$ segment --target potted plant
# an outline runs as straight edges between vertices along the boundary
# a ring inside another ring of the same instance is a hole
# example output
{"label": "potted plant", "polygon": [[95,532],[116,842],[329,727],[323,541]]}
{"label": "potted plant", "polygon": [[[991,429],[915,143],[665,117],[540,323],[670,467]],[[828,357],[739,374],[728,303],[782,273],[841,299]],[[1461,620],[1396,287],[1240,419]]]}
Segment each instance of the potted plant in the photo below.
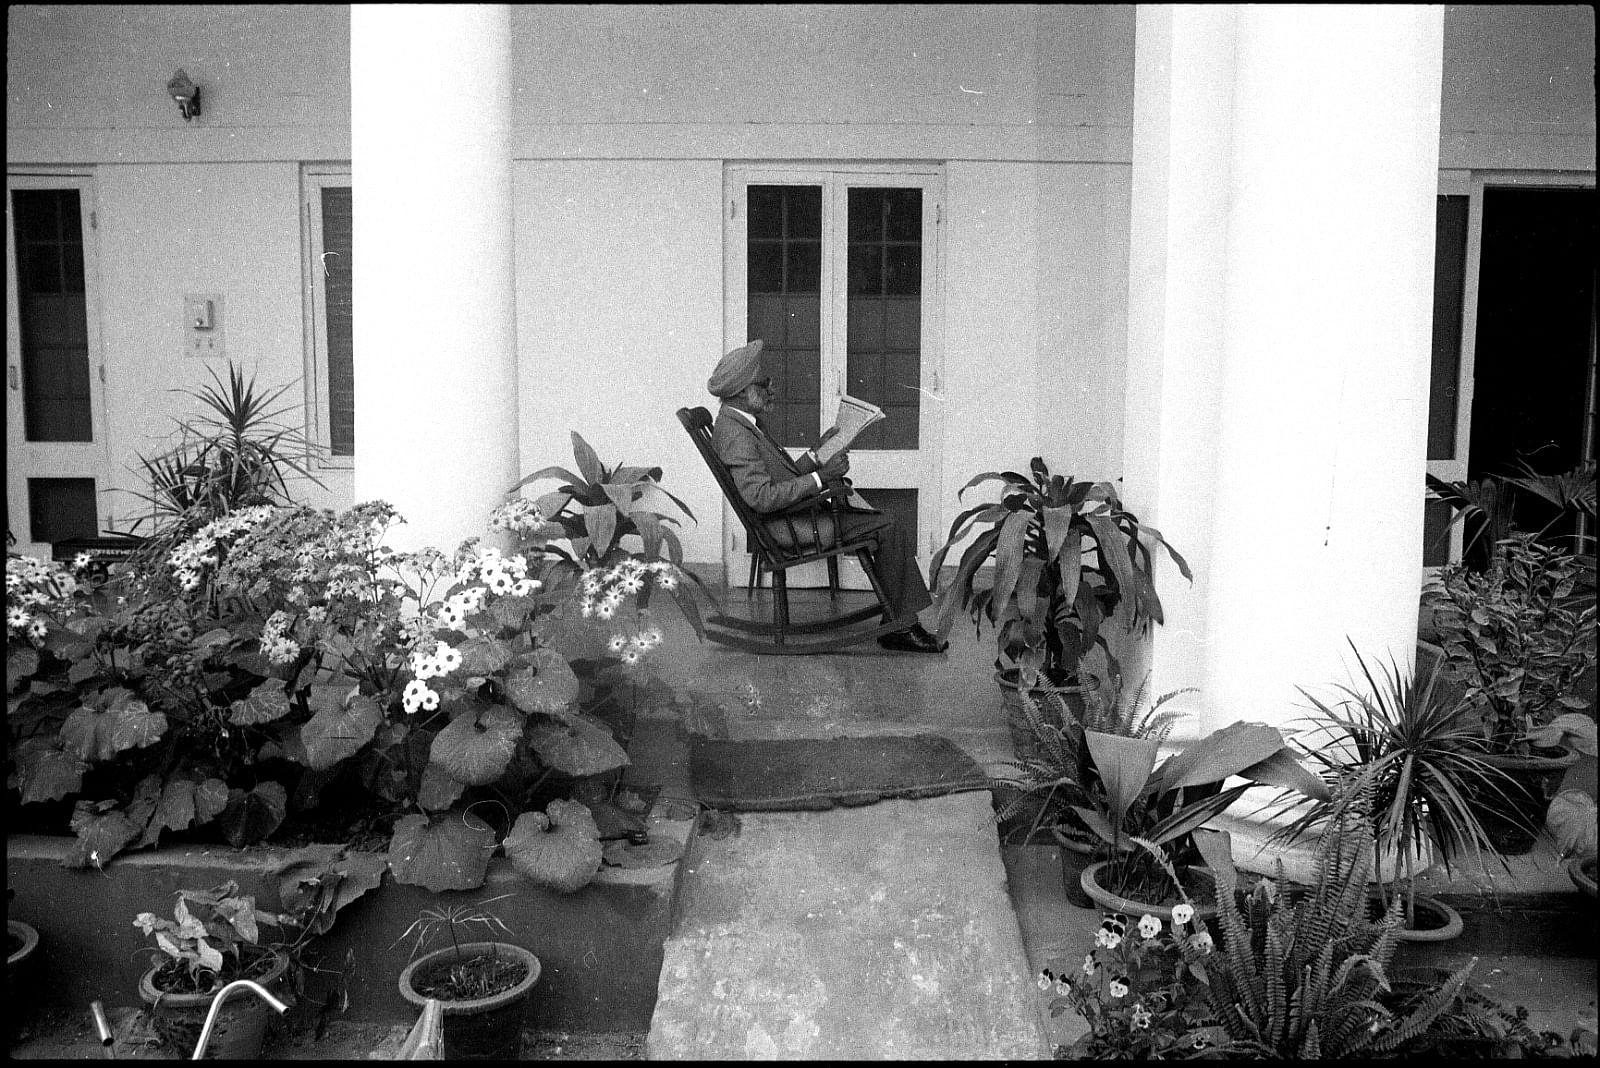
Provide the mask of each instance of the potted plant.
{"label": "potted plant", "polygon": [[1564,789],[1552,800],[1547,817],[1547,826],[1551,832],[1560,855],[1565,858],[1568,874],[1577,888],[1591,899],[1597,896],[1596,871],[1597,859],[1596,799],[1580,789]]}
{"label": "potted plant", "polygon": [[[8,917],[8,947],[6,1001],[8,1008],[8,1034],[13,1041],[30,1026],[36,1004],[39,933],[31,924]],[[14,895],[14,891],[8,888],[8,902]]]}
{"label": "potted plant", "polygon": [[1563,713],[1583,710],[1590,703],[1575,692],[1580,680],[1594,668],[1596,607],[1592,596],[1574,596],[1581,569],[1577,556],[1563,549],[1543,544],[1529,534],[1516,534],[1498,542],[1489,569],[1479,574],[1457,565],[1442,570],[1437,586],[1424,594],[1448,664],[1474,706],[1485,761],[1507,775],[1502,788],[1479,799],[1490,840],[1501,854],[1518,855],[1531,850],[1549,803],[1567,769],[1577,762],[1578,752],[1543,731]]}
{"label": "potted plant", "polygon": [[[958,611],[967,611],[979,632],[985,620],[996,628],[996,678],[1009,699],[1020,688],[1055,687],[1073,694],[1096,684],[1083,669],[1084,658],[1097,646],[1106,653],[1111,674],[1121,673],[1101,631],[1105,620],[1120,617],[1129,631],[1144,631],[1164,618],[1154,582],[1155,549],[1164,549],[1188,580],[1193,576],[1185,560],[1155,529],[1124,508],[1113,483],[1083,481],[1051,474],[1041,457],[1030,461],[1030,476],[1015,471],[979,473],[957,494],[987,482],[1000,482],[999,499],[975,505],[958,514],[929,568],[937,596],[937,630],[941,640],[948,635]],[[948,553],[974,533],[948,585],[940,586],[940,569]],[[979,568],[992,560],[995,574],[989,586],[978,585]]]}
{"label": "potted plant", "polygon": [[[1160,743],[1152,737],[1128,737],[1091,730],[1083,732],[1094,771],[1085,784],[1086,803],[1071,808],[1092,834],[1109,848],[1109,859],[1088,865],[1080,878],[1086,893],[1102,907],[1118,912],[1170,917],[1173,906],[1187,900],[1189,888],[1210,895],[1212,879],[1195,849],[1191,834],[1222,812],[1254,784],[1280,785],[1322,800],[1330,795],[1322,780],[1300,765],[1276,728],[1265,724],[1240,721],[1193,741],[1157,765]],[[1194,906],[1203,914],[1216,906],[1203,901]],[[1242,778],[1244,783],[1224,788],[1225,779]]]}
{"label": "potted plant", "polygon": [[[1345,697],[1333,705],[1301,689],[1315,711],[1297,742],[1321,769],[1331,788],[1329,797],[1313,802],[1274,836],[1277,841],[1291,841],[1349,819],[1364,818],[1372,830],[1375,891],[1380,909],[1387,909],[1390,897],[1401,897],[1403,923],[1396,936],[1406,942],[1440,942],[1457,936],[1463,928],[1460,916],[1444,902],[1415,894],[1415,877],[1428,866],[1420,859],[1431,854],[1449,870],[1452,861],[1470,855],[1481,867],[1485,851],[1498,857],[1470,797],[1489,795],[1502,786],[1506,776],[1488,762],[1478,747],[1468,699],[1443,683],[1444,664],[1436,662],[1421,676],[1405,673],[1393,662],[1374,673],[1357,649],[1356,660],[1367,689],[1339,686]],[[1383,878],[1386,857],[1398,887]]]}
{"label": "potted plant", "polygon": [[[444,1048],[446,1059],[515,1059],[519,1056],[522,1021],[522,1004],[541,974],[540,959],[530,951],[516,944],[494,941],[463,942],[460,930],[471,925],[511,934],[502,920],[484,907],[511,895],[505,894],[470,905],[444,905],[424,910],[395,944],[416,933],[411,961],[399,976],[400,994],[420,1010],[425,1010],[430,999],[439,1002],[443,1016]],[[451,943],[419,958],[415,954],[443,930]]]}
{"label": "potted plant", "polygon": [[1177,713],[1162,706],[1192,687],[1163,694],[1141,712],[1149,679],[1148,674],[1129,700],[1122,701],[1122,676],[1111,676],[1109,695],[1096,691],[1087,692],[1082,716],[1078,715],[1059,692],[1036,694],[1022,691],[1017,694],[1033,741],[1018,759],[1004,763],[1007,772],[999,780],[1016,791],[995,813],[998,824],[1032,812],[1023,842],[1032,842],[1040,828],[1047,829],[1061,850],[1063,889],[1069,903],[1086,909],[1095,906],[1080,884],[1083,869],[1092,861],[1107,859],[1109,849],[1083,823],[1072,807],[1090,802],[1085,784],[1094,780],[1094,767],[1085,740],[1085,730],[1164,742],[1176,722]]}
{"label": "potted plant", "polygon": [[1214,870],[1219,886],[1216,943],[1202,920],[1195,935],[1177,943],[1185,964],[1204,969],[1206,997],[1233,1053],[1270,1059],[1330,1059],[1368,1057],[1391,1052],[1433,1026],[1468,980],[1477,962],[1476,956],[1438,983],[1428,996],[1408,1005],[1390,996],[1390,975],[1401,904],[1396,898],[1376,921],[1368,917],[1366,887],[1375,850],[1370,822],[1345,813],[1319,837],[1317,881],[1308,888],[1295,888],[1284,878],[1280,860],[1276,879],[1263,879],[1242,896],[1226,833],[1199,832],[1198,846]]}
{"label": "potted plant", "polygon": [[[284,953],[260,943],[259,925],[275,923],[277,918],[256,908],[254,896],[240,894],[238,884],[230,881],[209,890],[178,890],[172,921],[142,911],[133,924],[155,939],[155,960],[139,981],[139,992],[150,1011],[154,1030],[168,1047],[192,1056],[214,997],[231,981],[248,978],[275,993],[289,966]],[[219,1059],[254,1059],[260,1056],[272,1010],[254,996],[229,999],[218,1013],[212,1041],[205,1053]]]}

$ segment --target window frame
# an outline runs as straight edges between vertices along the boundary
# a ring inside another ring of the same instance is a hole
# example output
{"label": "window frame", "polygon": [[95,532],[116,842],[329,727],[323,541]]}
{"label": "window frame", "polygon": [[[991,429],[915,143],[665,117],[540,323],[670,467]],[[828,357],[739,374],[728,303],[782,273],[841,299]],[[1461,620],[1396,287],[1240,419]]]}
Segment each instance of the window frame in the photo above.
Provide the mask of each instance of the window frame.
{"label": "window frame", "polygon": [[325,249],[321,209],[323,190],[329,188],[353,188],[352,169],[349,163],[305,164],[301,173],[303,222],[302,226],[304,347],[305,355],[303,380],[305,384],[306,437],[318,446],[316,463],[320,470],[354,470],[359,447],[350,455],[334,455],[331,451],[331,401],[329,397],[329,345],[326,314],[327,298],[323,272],[317,269]]}

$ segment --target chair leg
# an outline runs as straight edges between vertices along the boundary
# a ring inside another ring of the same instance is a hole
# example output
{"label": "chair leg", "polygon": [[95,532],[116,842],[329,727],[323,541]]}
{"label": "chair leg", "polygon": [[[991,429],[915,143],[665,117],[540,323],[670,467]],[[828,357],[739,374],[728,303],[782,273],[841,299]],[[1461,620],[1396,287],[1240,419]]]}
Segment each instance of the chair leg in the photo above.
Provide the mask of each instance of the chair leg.
{"label": "chair leg", "polygon": [[747,597],[752,597],[754,592],[760,588],[761,574],[760,559],[758,555],[752,552],[750,561],[749,578],[747,589]]}
{"label": "chair leg", "polygon": [[783,644],[789,623],[786,573],[781,569],[772,571],[773,616],[774,628],[774,643]]}
{"label": "chair leg", "polygon": [[837,556],[832,556],[827,559],[828,579],[829,584],[830,600],[837,601],[840,587],[839,565]]}

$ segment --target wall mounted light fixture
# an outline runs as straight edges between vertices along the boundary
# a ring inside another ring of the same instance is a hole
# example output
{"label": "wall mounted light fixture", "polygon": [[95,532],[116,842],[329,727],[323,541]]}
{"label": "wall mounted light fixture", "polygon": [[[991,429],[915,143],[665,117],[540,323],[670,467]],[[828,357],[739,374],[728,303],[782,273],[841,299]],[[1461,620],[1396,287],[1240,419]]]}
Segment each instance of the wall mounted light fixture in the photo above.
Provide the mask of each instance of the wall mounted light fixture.
{"label": "wall mounted light fixture", "polygon": [[183,70],[179,69],[168,82],[166,87],[169,94],[179,105],[180,113],[186,122],[201,113],[201,88],[194,84]]}

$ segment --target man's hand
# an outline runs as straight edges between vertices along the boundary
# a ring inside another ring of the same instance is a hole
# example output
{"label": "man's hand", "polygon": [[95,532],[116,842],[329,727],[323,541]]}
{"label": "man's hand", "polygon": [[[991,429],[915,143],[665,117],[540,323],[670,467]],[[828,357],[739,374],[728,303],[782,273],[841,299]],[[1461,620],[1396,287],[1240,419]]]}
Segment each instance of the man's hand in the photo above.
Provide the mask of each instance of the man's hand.
{"label": "man's hand", "polygon": [[849,463],[848,454],[840,453],[823,464],[818,469],[818,473],[825,484],[842,477],[849,471]]}

